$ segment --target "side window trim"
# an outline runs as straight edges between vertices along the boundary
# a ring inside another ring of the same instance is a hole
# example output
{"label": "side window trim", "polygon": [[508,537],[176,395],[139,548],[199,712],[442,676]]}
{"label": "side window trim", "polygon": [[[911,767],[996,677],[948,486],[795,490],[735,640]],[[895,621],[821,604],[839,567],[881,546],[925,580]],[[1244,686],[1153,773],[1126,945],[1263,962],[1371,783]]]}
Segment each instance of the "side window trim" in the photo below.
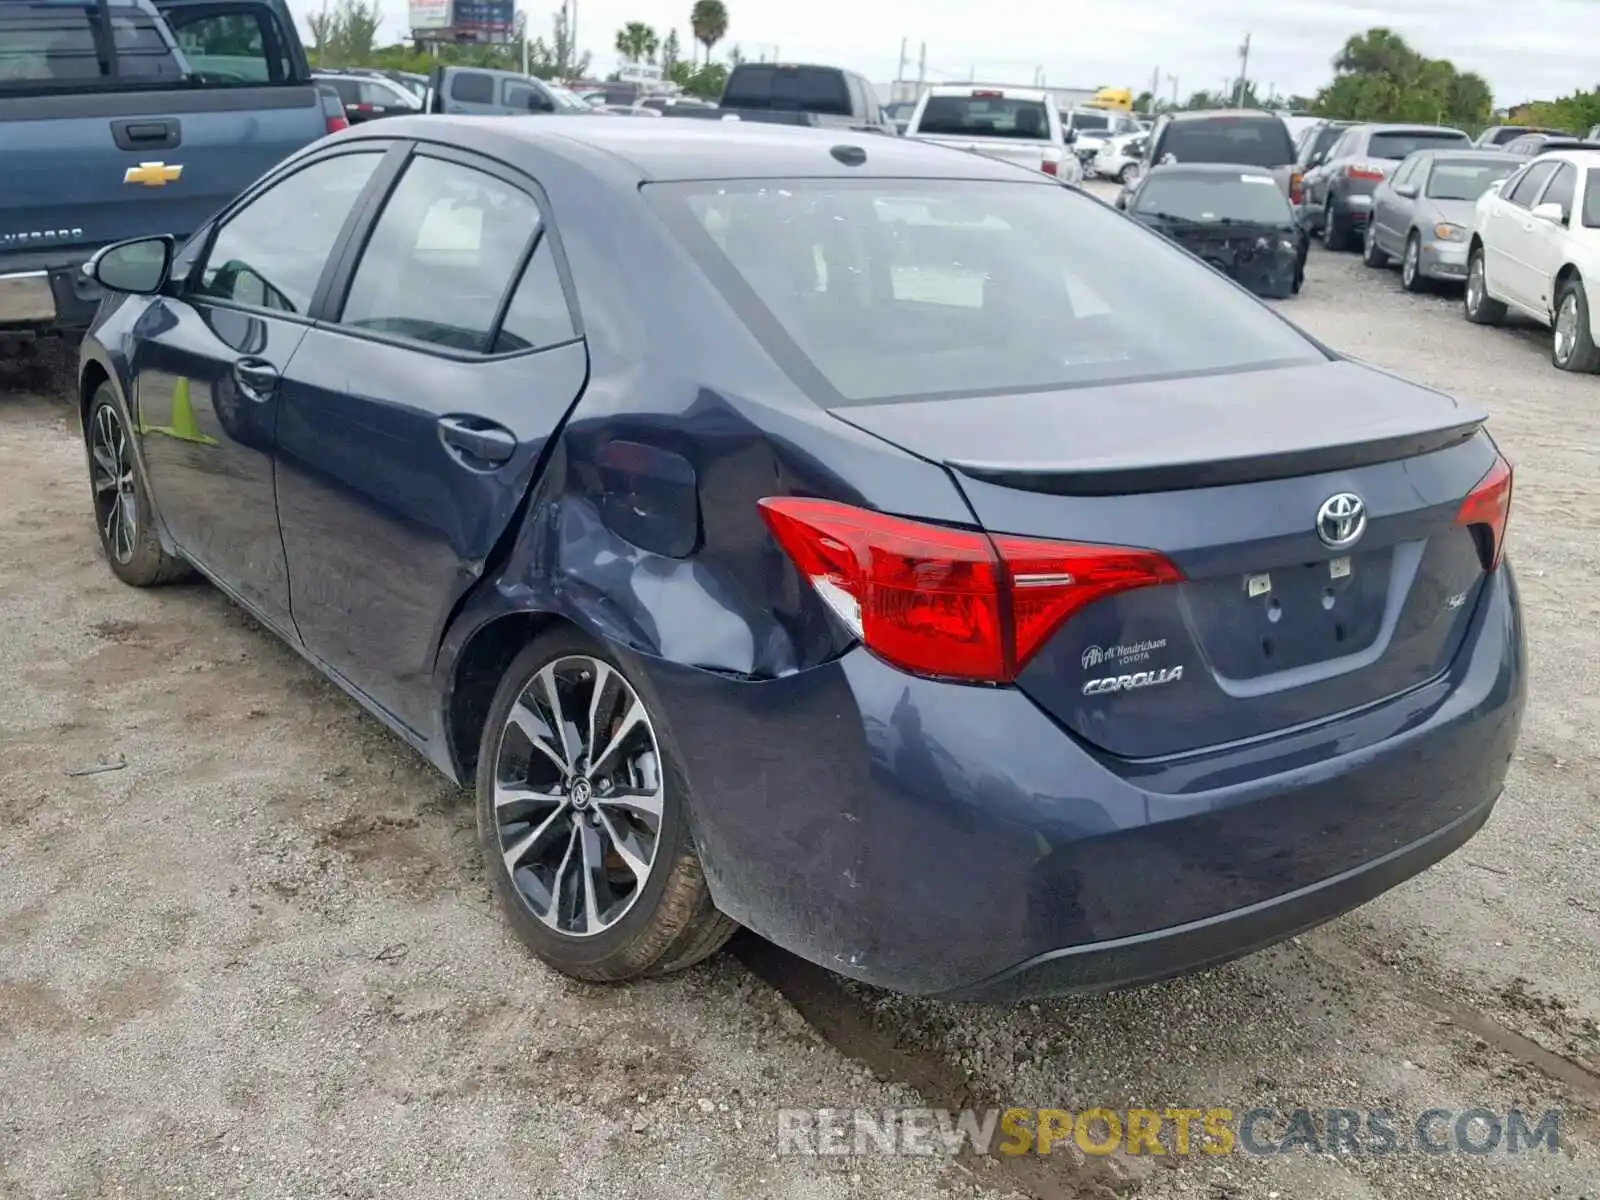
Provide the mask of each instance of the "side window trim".
{"label": "side window trim", "polygon": [[[1563,172],[1571,171],[1573,186],[1573,197],[1576,198],[1576,169],[1570,162],[1560,161],[1557,167],[1543,185],[1530,208],[1546,202],[1546,197],[1555,184],[1562,176]],[[1570,201],[1568,207],[1568,218],[1570,221]]]}
{"label": "side window trim", "polygon": [[[355,231],[361,227],[371,209],[375,193],[387,192],[397,171],[394,161],[397,144],[390,142],[385,153],[385,139],[368,143],[351,142],[286,163],[239,197],[211,222],[202,251],[195,256],[178,298],[190,304],[198,302],[239,311],[269,315],[276,319],[306,324],[319,320],[328,287]],[[242,304],[230,299],[194,294],[195,282],[203,277],[219,235],[236,215],[268,191],[294,175],[326,161],[355,154],[370,153],[379,152],[381,160],[369,178],[336,238],[305,313],[291,313]]]}
{"label": "side window trim", "polygon": [[581,311],[560,235],[551,218],[551,206],[546,192],[535,180],[503,164],[469,151],[439,143],[409,140],[403,153],[396,155],[392,171],[387,161],[377,173],[386,176],[381,190],[371,190],[357,207],[362,218],[355,230],[347,229],[343,251],[336,253],[337,267],[325,276],[311,308],[318,322],[340,335],[393,345],[416,352],[457,361],[480,362],[538,353],[553,346],[497,353],[471,353],[339,324],[358,265],[387,202],[413,158],[424,156],[478,171],[523,192],[533,201],[539,220],[502,295],[485,345],[493,346],[500,335],[504,320],[535,252],[548,241],[574,332],[573,341],[585,337]]}

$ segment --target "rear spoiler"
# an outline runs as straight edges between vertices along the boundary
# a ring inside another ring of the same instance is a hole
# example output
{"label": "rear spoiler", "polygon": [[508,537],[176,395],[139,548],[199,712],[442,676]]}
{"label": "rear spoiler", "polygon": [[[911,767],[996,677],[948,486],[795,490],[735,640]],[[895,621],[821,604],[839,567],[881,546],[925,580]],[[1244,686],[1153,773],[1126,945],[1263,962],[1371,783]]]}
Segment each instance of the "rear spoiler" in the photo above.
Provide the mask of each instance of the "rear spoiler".
{"label": "rear spoiler", "polygon": [[1060,495],[1091,497],[1184,490],[1258,482],[1352,469],[1405,459],[1446,449],[1470,440],[1481,429],[1481,420],[1476,419],[1442,428],[1356,443],[1295,450],[1266,455],[1208,461],[1116,467],[1108,469],[1044,467],[952,460],[945,465],[968,477],[1014,489]]}

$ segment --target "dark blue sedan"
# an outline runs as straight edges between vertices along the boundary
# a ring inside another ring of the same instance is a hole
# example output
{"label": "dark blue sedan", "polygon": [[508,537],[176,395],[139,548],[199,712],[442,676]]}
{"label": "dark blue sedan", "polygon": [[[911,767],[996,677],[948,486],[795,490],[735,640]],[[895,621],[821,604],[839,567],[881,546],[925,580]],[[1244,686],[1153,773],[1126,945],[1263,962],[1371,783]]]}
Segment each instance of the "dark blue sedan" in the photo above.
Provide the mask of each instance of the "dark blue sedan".
{"label": "dark blue sedan", "polygon": [[483,848],[510,922],[546,963],[586,980],[621,980],[678,969],[710,955],[739,923],[841,974],[919,994],[999,999],[1144,982],[1246,953],[1358,905],[1449,854],[1485,823],[1502,788],[1524,708],[1524,636],[1505,541],[1512,475],[1473,407],[1334,355],[1192,257],[1093,199],[1010,165],[917,142],[752,124],[400,117],[330,137],[279,166],[180,248],[156,238],[108,248],[90,269],[113,292],[81,354],[81,403],[95,518],[112,571],[137,587],[204,574],[476,797]]}

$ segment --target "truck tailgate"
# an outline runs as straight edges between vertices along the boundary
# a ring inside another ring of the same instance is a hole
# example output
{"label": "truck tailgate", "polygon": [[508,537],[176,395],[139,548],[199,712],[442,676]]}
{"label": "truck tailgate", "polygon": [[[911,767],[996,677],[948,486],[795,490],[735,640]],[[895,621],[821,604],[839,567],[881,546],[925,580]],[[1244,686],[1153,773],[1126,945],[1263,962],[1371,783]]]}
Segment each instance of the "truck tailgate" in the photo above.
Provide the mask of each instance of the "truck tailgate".
{"label": "truck tailgate", "polygon": [[964,137],[932,136],[909,131],[906,136],[910,139],[980,154],[1014,163],[1035,171],[1041,171],[1046,160],[1059,162],[1064,153],[1063,149],[1050,142],[1040,140],[997,137]]}
{"label": "truck tailgate", "polygon": [[310,84],[228,88],[6,97],[0,100],[0,161],[5,162],[5,181],[0,187],[0,266],[9,251],[71,249],[83,252],[120,239],[161,232],[185,236],[282,158],[323,135],[324,121],[316,89]]}

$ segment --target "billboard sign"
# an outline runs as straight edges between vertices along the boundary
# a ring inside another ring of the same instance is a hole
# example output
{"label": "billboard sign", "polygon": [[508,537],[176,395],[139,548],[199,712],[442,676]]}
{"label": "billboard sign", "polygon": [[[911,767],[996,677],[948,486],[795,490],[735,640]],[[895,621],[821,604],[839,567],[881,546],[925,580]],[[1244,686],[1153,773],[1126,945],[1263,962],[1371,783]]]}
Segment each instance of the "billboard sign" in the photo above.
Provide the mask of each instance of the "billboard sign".
{"label": "billboard sign", "polygon": [[411,30],[418,32],[447,29],[451,24],[452,12],[452,0],[409,0],[409,25]]}
{"label": "billboard sign", "polygon": [[509,41],[513,33],[515,9],[514,0],[455,0],[451,26],[457,40],[478,43],[501,43]]}

